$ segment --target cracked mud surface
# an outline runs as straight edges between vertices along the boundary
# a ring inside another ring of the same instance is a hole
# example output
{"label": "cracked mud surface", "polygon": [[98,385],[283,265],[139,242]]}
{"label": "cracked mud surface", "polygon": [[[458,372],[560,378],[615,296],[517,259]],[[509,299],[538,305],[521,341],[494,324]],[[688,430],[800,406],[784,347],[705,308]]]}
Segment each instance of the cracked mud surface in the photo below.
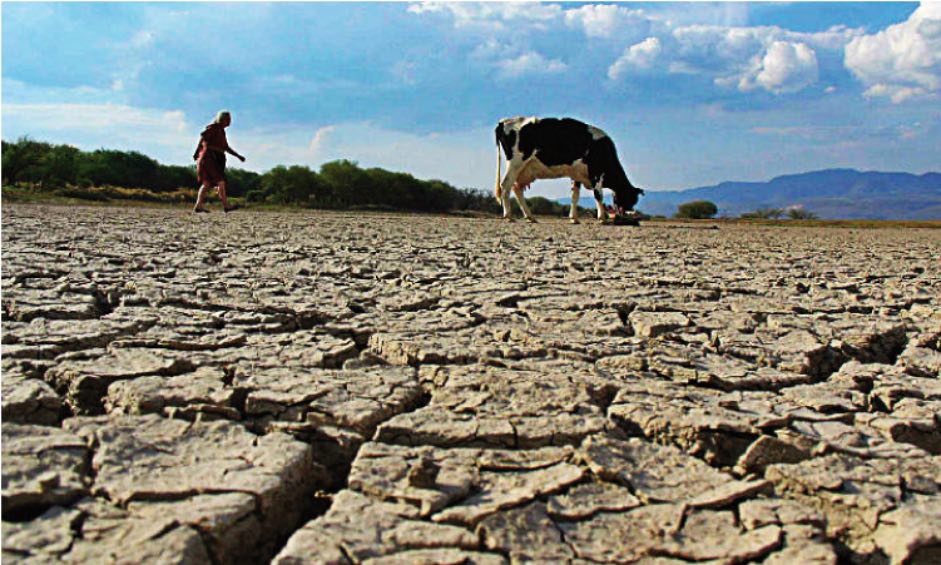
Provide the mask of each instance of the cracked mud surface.
{"label": "cracked mud surface", "polygon": [[941,550],[941,231],[875,230],[647,224],[637,228],[418,216],[253,212],[195,217],[180,211],[7,205],[3,209],[2,274],[3,562],[346,563],[847,563],[938,563]]}

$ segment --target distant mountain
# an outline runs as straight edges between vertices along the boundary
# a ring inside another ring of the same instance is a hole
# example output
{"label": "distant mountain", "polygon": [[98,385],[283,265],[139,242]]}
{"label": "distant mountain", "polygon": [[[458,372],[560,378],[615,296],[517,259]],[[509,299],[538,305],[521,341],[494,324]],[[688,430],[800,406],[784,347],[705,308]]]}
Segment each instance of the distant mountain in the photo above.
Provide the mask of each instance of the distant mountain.
{"label": "distant mountain", "polygon": [[[675,213],[679,204],[695,200],[709,200],[719,207],[719,216],[736,217],[743,213],[765,207],[776,208],[800,207],[823,218],[844,219],[890,219],[941,220],[941,173],[932,172],[919,175],[891,172],[862,172],[850,169],[830,169],[791,175],[779,176],[767,182],[723,182],[717,185],[678,191],[647,192],[638,203],[637,209],[648,214],[671,216]],[[584,197],[580,199],[580,206],[595,209],[593,197]],[[558,201],[568,204],[571,199],[565,198]],[[606,201],[610,202],[610,194],[606,194]]]}

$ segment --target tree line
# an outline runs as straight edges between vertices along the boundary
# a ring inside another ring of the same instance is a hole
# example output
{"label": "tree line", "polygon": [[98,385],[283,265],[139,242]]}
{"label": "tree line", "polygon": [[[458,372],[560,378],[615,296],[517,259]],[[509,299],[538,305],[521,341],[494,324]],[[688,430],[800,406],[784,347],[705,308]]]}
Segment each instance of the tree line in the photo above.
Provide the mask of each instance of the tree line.
{"label": "tree line", "polygon": [[[502,209],[491,193],[471,188],[457,188],[444,181],[418,179],[407,173],[389,171],[379,168],[362,168],[354,161],[338,160],[323,164],[317,171],[305,166],[277,166],[261,174],[237,168],[227,168],[228,195],[252,202],[334,209],[366,208],[430,212],[469,211],[500,213]],[[27,187],[34,190],[57,192],[81,198],[105,199],[109,197],[138,198],[160,200],[160,195],[174,193],[178,198],[187,199],[197,188],[195,166],[164,165],[139,152],[103,149],[83,151],[69,145],[59,145],[21,138],[15,142],[2,141],[2,186]],[[675,218],[696,219],[714,218],[719,208],[710,201],[694,201],[679,205]],[[741,218],[766,218],[814,219],[817,215],[802,209],[762,208],[753,212],[742,214]],[[543,197],[533,197],[525,199],[535,214],[561,216],[568,215],[568,206]],[[105,187],[129,190],[85,190]]]}
{"label": "tree line", "polygon": [[[323,164],[317,171],[305,166],[277,166],[261,174],[236,168],[227,168],[228,196],[243,197],[250,202],[293,205],[333,209],[368,208],[437,212],[452,211],[480,211],[498,213],[500,207],[491,193],[471,188],[457,188],[444,181],[418,179],[407,173],[389,171],[379,168],[362,168],[355,161],[339,160]],[[157,194],[197,189],[195,166],[164,165],[139,152],[103,149],[83,151],[69,145],[58,145],[25,138],[12,142],[2,141],[2,181],[4,186],[27,187],[34,190],[51,191],[70,189],[70,194],[82,194],[81,189],[116,187],[148,191]],[[527,200],[537,213],[563,215],[565,207],[547,199],[537,197]]]}
{"label": "tree line", "polygon": [[[194,166],[162,165],[155,160],[136,151],[123,151],[104,149],[86,152],[69,145],[57,145],[25,138],[21,138],[15,142],[2,141],[2,181],[4,186],[15,185],[25,185],[40,190],[53,190],[68,187],[101,187],[106,186],[144,189],[157,193],[171,192],[183,188],[196,189],[196,175]],[[236,169],[227,171],[230,193],[240,196],[257,184],[259,175],[253,172]]]}

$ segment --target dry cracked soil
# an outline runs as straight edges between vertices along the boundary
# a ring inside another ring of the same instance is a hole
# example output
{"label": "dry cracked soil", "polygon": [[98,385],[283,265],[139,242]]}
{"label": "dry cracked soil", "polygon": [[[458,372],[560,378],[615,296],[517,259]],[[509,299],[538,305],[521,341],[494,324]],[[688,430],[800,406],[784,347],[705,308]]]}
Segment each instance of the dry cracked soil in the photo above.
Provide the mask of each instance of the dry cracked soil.
{"label": "dry cracked soil", "polygon": [[547,220],[537,225],[458,217],[255,211],[194,216],[179,210],[4,205],[2,228],[2,555],[4,563],[509,563],[939,563],[941,552],[941,230],[832,229],[653,223],[628,228]]}

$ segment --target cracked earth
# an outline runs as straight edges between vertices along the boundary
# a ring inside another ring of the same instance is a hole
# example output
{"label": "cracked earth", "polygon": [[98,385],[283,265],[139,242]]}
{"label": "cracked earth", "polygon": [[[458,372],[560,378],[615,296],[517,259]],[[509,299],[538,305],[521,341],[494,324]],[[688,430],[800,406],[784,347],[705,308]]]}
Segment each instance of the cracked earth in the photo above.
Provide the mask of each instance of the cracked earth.
{"label": "cracked earth", "polygon": [[537,225],[455,217],[251,211],[195,217],[176,210],[7,205],[3,207],[2,276],[2,546],[4,563],[508,563],[939,563],[941,549],[941,230],[864,230],[651,223],[635,228],[544,221]]}

